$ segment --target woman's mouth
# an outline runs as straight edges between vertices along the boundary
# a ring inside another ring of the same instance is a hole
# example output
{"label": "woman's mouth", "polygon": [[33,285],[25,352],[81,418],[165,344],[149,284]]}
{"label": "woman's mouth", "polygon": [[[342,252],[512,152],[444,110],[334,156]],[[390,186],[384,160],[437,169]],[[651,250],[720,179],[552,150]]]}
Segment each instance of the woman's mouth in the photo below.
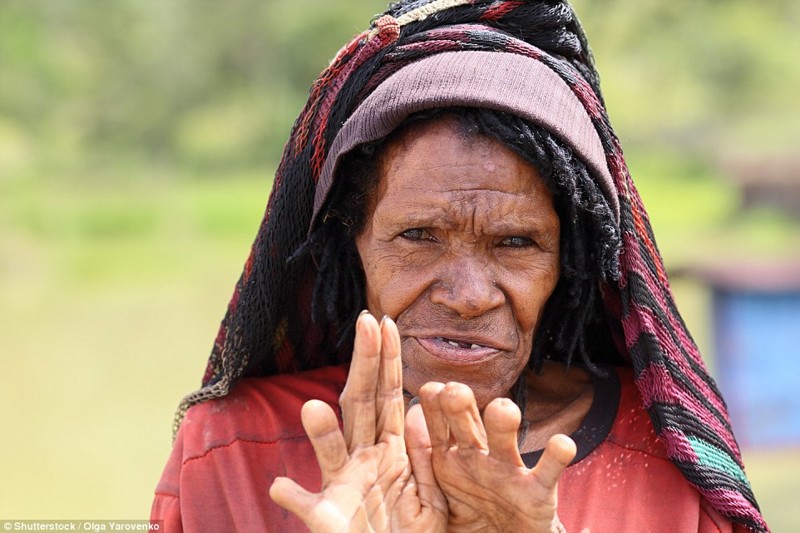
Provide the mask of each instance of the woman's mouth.
{"label": "woman's mouth", "polygon": [[444,360],[456,363],[473,363],[482,361],[500,352],[497,348],[483,345],[468,339],[454,339],[446,337],[418,337],[417,340],[424,349],[433,356]]}

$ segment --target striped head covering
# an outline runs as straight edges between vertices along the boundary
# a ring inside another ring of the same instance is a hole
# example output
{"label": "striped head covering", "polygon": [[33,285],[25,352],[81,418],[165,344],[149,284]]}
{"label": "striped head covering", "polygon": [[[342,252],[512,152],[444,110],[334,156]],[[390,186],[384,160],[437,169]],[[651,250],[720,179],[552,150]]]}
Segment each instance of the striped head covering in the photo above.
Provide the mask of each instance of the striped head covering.
{"label": "striped head covering", "polygon": [[[649,220],[627,168],[618,139],[611,128],[601,96],[599,82],[584,34],[568,3],[555,0],[410,0],[396,3],[368,29],[342,48],[311,88],[309,99],[294,125],[280,163],[262,223],[216,339],[201,388],[184,399],[176,416],[175,430],[190,405],[225,395],[241,377],[295,372],[323,365],[307,349],[321,336],[309,319],[311,272],[287,266],[287,260],[305,240],[314,216],[330,185],[337,156],[359,142],[341,131],[372,94],[391,86],[391,75],[404,68],[430,64],[438,55],[481,52],[517,58],[527,66],[533,62],[549,76],[559,79],[588,119],[595,155],[589,155],[579,147],[575,150],[592,170],[616,214],[622,239],[619,279],[604,281],[602,289],[604,306],[615,322],[614,332],[619,351],[632,364],[644,404],[669,456],[692,485],[721,513],[742,529],[760,532],[768,531],[744,472],[738,445],[732,432],[726,406],[677,310]],[[551,131],[559,126],[544,124]]]}

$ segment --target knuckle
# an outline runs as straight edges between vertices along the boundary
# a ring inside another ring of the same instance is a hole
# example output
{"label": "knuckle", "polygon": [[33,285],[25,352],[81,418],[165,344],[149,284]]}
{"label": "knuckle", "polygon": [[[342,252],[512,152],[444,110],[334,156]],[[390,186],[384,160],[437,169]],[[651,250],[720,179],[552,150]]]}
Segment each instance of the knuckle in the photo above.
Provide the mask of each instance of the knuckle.
{"label": "knuckle", "polygon": [[351,407],[362,406],[368,404],[374,404],[375,400],[375,394],[372,392],[343,392],[339,399],[339,404],[343,407]]}

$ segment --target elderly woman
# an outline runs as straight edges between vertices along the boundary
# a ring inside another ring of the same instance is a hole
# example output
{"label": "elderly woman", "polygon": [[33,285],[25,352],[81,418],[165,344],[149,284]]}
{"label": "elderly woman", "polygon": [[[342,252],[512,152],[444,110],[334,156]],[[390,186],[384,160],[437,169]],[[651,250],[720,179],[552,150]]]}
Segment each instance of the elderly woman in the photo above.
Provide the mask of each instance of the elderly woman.
{"label": "elderly woman", "polygon": [[415,0],[396,4],[367,31],[345,46],[318,80],[286,146],[263,222],[217,339],[201,389],[183,400],[174,450],[157,490],[151,519],[164,521],[166,531],[296,531],[411,531],[768,531],[746,479],[724,404],[676,310],[647,219],[606,116],[586,40],[568,4],[554,1]]}

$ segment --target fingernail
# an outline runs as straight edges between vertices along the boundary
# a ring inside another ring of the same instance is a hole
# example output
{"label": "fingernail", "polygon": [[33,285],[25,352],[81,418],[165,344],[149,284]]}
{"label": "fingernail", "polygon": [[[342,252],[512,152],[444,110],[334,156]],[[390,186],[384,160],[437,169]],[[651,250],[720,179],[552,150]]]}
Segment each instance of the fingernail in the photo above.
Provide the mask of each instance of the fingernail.
{"label": "fingernail", "polygon": [[367,309],[365,309],[361,311],[358,316],[360,317],[364,315],[369,313],[369,310]]}
{"label": "fingernail", "polygon": [[421,402],[420,401],[419,397],[414,396],[409,402],[408,407],[409,409],[415,405],[419,404]]}
{"label": "fingernail", "polygon": [[388,315],[386,315],[384,314],[381,319],[380,323],[381,327],[387,319],[389,319]]}

